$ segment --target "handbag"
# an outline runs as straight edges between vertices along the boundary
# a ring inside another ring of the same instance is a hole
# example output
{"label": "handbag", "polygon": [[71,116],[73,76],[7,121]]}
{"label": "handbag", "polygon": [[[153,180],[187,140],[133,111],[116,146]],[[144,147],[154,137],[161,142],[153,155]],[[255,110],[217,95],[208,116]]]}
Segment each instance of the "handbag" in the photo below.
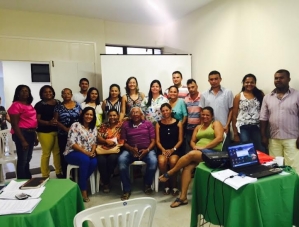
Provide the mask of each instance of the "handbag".
{"label": "handbag", "polygon": [[116,154],[120,152],[120,145],[117,145],[111,148],[108,148],[108,149],[104,147],[101,145],[97,145],[96,150],[97,154],[101,155],[106,154]]}

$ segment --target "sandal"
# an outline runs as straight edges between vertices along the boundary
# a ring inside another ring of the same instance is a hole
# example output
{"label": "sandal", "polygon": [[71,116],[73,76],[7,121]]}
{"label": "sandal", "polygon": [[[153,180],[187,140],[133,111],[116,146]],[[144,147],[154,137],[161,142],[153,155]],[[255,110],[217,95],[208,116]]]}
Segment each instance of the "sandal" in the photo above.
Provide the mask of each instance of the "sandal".
{"label": "sandal", "polygon": [[122,202],[124,200],[128,200],[130,198],[131,192],[127,192],[123,193],[123,195],[121,197]]}
{"label": "sandal", "polygon": [[84,197],[86,198],[83,198],[83,202],[90,202],[90,199],[88,197]]}
{"label": "sandal", "polygon": [[145,192],[146,195],[151,195],[153,192],[153,188],[152,190],[151,186],[146,185],[145,188],[144,192]]}
{"label": "sandal", "polygon": [[167,173],[165,173],[159,177],[159,181],[162,182],[166,182],[170,177],[171,176]]}
{"label": "sandal", "polygon": [[187,199],[185,200],[181,200],[180,198],[176,198],[174,202],[170,205],[171,208],[175,208],[180,206],[187,205],[188,204],[188,200]]}
{"label": "sandal", "polygon": [[172,191],[172,196],[176,196],[174,197],[179,196],[180,192],[179,189],[175,188],[173,188]]}
{"label": "sandal", "polygon": [[164,189],[163,195],[164,194],[165,195],[169,195],[170,193],[170,189],[171,188],[167,187],[165,188]]}

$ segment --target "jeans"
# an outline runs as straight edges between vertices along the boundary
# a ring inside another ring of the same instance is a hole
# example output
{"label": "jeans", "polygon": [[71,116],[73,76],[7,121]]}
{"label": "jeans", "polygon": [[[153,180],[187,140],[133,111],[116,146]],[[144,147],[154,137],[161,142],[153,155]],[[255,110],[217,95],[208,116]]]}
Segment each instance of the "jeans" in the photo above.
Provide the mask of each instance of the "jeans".
{"label": "jeans", "polygon": [[254,144],[255,148],[255,149],[260,151],[265,152],[265,149],[262,144],[261,137],[260,128],[256,125],[244,125],[240,127],[240,140],[242,143],[246,143],[251,142]]}
{"label": "jeans", "polygon": [[87,182],[92,173],[95,171],[97,164],[97,160],[96,158],[92,158],[78,151],[73,151],[65,155],[65,159],[68,164],[77,165],[79,166],[79,177],[78,184],[81,190],[87,190]]}
{"label": "jeans", "polygon": [[12,136],[13,141],[15,142],[18,160],[17,158],[17,179],[31,179],[32,177],[29,164],[32,158],[33,149],[36,136],[35,132],[29,132],[25,130],[21,130],[21,132],[26,141],[29,145],[27,150],[23,150],[22,142],[21,141],[18,136],[17,137],[14,133]]}
{"label": "jeans", "polygon": [[100,173],[101,181],[104,185],[108,185],[110,183],[110,179],[113,173],[118,161],[118,158],[119,154],[106,154],[102,155],[97,155],[98,167],[98,169]]}
{"label": "jeans", "polygon": [[[123,150],[118,159],[119,168],[120,172],[120,178],[123,185],[123,191],[124,193],[129,192],[131,192],[131,185],[130,181],[129,172],[130,164],[134,162],[135,161],[139,161],[138,157],[134,157],[132,153],[126,150]],[[152,185],[153,180],[157,166],[157,159],[156,152],[153,150],[149,151],[140,161],[142,161],[146,163],[146,170],[144,178],[144,181],[145,185]]]}
{"label": "jeans", "polygon": [[58,143],[60,154],[61,172],[62,170],[63,177],[66,178],[67,163],[65,159],[65,156],[62,154],[64,153],[67,141],[67,139],[68,135],[64,135],[58,134]]}

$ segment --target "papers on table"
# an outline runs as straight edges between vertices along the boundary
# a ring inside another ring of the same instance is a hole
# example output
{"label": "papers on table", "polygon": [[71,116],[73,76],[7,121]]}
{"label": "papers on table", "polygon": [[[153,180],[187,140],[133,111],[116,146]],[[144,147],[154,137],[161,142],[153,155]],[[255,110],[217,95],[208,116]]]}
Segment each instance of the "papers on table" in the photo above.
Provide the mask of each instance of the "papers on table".
{"label": "papers on table", "polygon": [[25,213],[31,213],[41,200],[41,198],[36,198],[38,199],[17,200],[1,200],[0,205],[0,215],[14,214]]}
{"label": "papers on table", "polygon": [[[44,186],[36,189],[20,190],[19,188],[27,181],[17,182],[13,180],[3,189],[3,191],[0,195],[0,215],[14,214],[21,213],[31,213],[41,200],[40,196],[44,192],[45,188]],[[22,194],[20,193],[24,193],[31,196],[28,199],[24,200],[18,200],[15,196],[18,194]]]}
{"label": "papers on table", "polygon": [[227,169],[220,171],[211,173],[213,177],[219,180],[233,188],[237,190],[244,185],[258,181],[257,180],[257,178],[254,178],[246,176],[238,176],[238,173],[235,172],[229,169]]}
{"label": "papers on table", "polygon": [[23,182],[17,182],[13,180],[7,185],[7,187],[3,189],[3,191],[0,195],[0,199],[18,199],[14,196],[18,194],[24,193],[31,196],[27,199],[34,199],[39,198],[45,189],[45,187],[43,186],[39,188],[35,189],[20,190],[19,188],[24,184],[24,180]]}

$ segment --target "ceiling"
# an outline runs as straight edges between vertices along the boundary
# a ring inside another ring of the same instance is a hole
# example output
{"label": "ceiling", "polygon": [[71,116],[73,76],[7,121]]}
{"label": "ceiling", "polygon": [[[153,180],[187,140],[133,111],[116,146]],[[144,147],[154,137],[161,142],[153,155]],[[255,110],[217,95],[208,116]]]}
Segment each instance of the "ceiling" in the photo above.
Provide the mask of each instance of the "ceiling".
{"label": "ceiling", "polygon": [[47,13],[66,15],[70,15],[82,17],[97,18],[111,21],[115,21],[129,23],[134,23],[156,25],[162,25],[178,19],[207,4],[214,0],[0,0],[0,8],[29,11]]}

